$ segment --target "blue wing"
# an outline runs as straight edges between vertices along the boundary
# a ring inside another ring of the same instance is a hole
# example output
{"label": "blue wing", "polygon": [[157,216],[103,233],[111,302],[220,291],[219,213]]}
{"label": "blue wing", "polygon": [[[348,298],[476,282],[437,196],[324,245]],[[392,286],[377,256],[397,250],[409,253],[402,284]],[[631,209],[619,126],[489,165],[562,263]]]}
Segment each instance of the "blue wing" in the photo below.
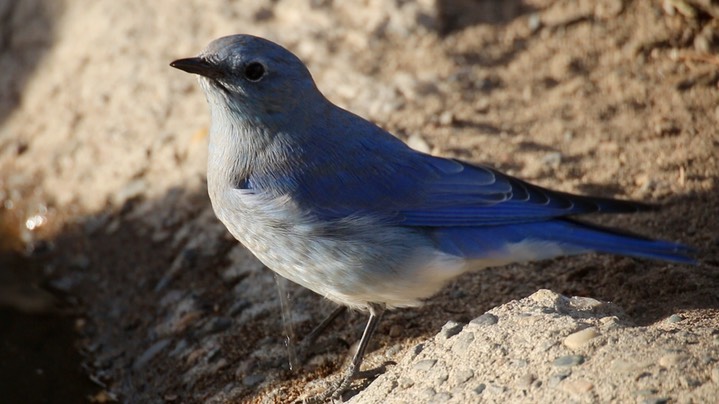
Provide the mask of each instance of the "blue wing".
{"label": "blue wing", "polygon": [[632,212],[649,209],[648,205],[632,202],[582,196],[550,190],[530,184],[487,167],[432,156],[412,150],[395,138],[370,138],[371,142],[344,143],[338,148],[327,147],[292,165],[285,181],[292,184],[291,192],[295,200],[321,219],[333,219],[358,214],[370,214],[395,224],[426,227],[466,226],[485,226],[542,221],[550,218],[601,212],[609,213]]}
{"label": "blue wing", "polygon": [[351,117],[346,125],[355,128],[343,137],[333,135],[342,132],[340,127],[326,134],[321,127],[298,143],[295,138],[281,154],[283,158],[271,160],[272,167],[258,170],[250,180],[259,189],[279,195],[290,195],[295,202],[319,220],[331,220],[354,216],[370,215],[388,224],[414,227],[433,238],[437,247],[444,252],[469,258],[511,262],[521,258],[507,246],[528,242],[528,256],[539,258],[596,251],[690,263],[693,250],[679,244],[654,240],[578,222],[567,217],[592,213],[626,213],[652,209],[649,205],[628,201],[582,196],[550,190],[533,185],[490,168],[432,156],[415,151],[383,130],[363,120],[353,122]]}

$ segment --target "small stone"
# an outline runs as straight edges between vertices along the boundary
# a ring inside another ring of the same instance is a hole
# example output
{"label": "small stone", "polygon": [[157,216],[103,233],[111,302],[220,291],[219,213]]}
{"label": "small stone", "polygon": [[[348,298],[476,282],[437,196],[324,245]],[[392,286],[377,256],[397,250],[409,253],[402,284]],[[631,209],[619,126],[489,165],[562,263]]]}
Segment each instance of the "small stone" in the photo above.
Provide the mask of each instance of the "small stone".
{"label": "small stone", "polygon": [[585,379],[580,379],[574,380],[564,382],[562,386],[563,390],[569,393],[574,394],[583,394],[588,392],[593,389],[593,384]]}
{"label": "small stone", "polygon": [[413,367],[415,370],[426,371],[430,369],[436,364],[437,360],[435,359],[426,359],[420,361],[416,363]]}
{"label": "small stone", "polygon": [[454,116],[452,112],[450,111],[445,111],[440,115],[439,119],[439,123],[444,126],[448,126],[452,124],[454,121]]}
{"label": "small stone", "polygon": [[444,402],[449,401],[452,397],[451,393],[445,392],[441,392],[436,394],[432,397],[432,403]]}
{"label": "small stone", "polygon": [[470,321],[470,324],[478,326],[490,326],[498,323],[498,318],[496,315],[489,313],[485,313]]}
{"label": "small stone", "polygon": [[401,352],[402,348],[399,344],[396,344],[387,349],[385,353],[386,357],[390,358],[394,358],[395,356]]}
{"label": "small stone", "polygon": [[688,359],[688,355],[681,353],[670,353],[661,357],[658,362],[659,365],[665,368],[669,368],[681,365],[684,362]]}
{"label": "small stone", "polygon": [[424,138],[419,135],[414,134],[410,136],[407,140],[407,145],[413,149],[419,151],[423,153],[428,153],[432,150],[429,145]]}
{"label": "small stone", "polygon": [[[457,384],[462,384],[474,377],[474,372],[470,369],[463,369],[465,370],[461,370],[455,375],[454,382]],[[718,368],[714,370],[717,370],[719,374],[719,368]]]}
{"label": "small stone", "polygon": [[399,380],[399,387],[406,389],[411,387],[414,386],[414,382],[412,379],[405,377],[404,377]]}
{"label": "small stone", "polygon": [[578,331],[566,337],[564,341],[564,345],[571,349],[575,350],[584,345],[589,341],[594,338],[595,338],[600,334],[593,328],[586,328],[586,329]]}
{"label": "small stone", "polygon": [[486,388],[486,386],[484,383],[480,383],[474,390],[473,388],[474,393],[478,394],[482,394]]}
{"label": "small stone", "polygon": [[681,315],[677,314],[673,314],[665,320],[668,323],[677,323],[682,321],[683,319],[683,317]]}
{"label": "small stone", "polygon": [[441,385],[447,381],[449,377],[449,375],[447,371],[446,370],[442,370],[437,373],[435,380],[437,385]]}
{"label": "small stone", "polygon": [[428,398],[431,398],[435,396],[436,392],[433,388],[429,387],[422,390],[421,395]]}
{"label": "small stone", "polygon": [[443,326],[439,334],[446,338],[450,338],[460,333],[464,326],[463,324],[455,322],[450,320]]}
{"label": "small stone", "polygon": [[567,369],[560,372],[556,374],[551,376],[548,381],[548,385],[551,387],[556,387],[561,381],[565,379],[571,375],[571,370]]}
{"label": "small stone", "polygon": [[469,349],[473,342],[475,338],[474,333],[467,331],[460,333],[460,335],[456,338],[455,342],[452,346],[452,351],[460,355],[466,353]]}
{"label": "small stone", "polygon": [[402,335],[403,327],[397,324],[395,324],[390,327],[389,333],[388,333],[391,338],[396,338]]}
{"label": "small stone", "polygon": [[542,27],[542,22],[540,17],[538,13],[531,13],[528,19],[528,27],[532,33],[536,32],[538,30]]}
{"label": "small stone", "polygon": [[562,154],[559,152],[552,152],[545,154],[542,159],[542,163],[545,165],[555,169],[559,167],[562,161]]}
{"label": "small stone", "polygon": [[591,310],[603,305],[604,303],[596,299],[591,298],[587,297],[580,297],[576,296],[570,298],[569,301],[570,306],[580,311]]}
{"label": "small stone", "polygon": [[412,360],[424,350],[424,345],[425,344],[421,343],[417,345],[416,345],[412,351]]}
{"label": "small stone", "polygon": [[554,360],[553,365],[559,367],[569,367],[578,365],[584,363],[585,359],[582,355],[567,355],[559,357]]}
{"label": "small stone", "polygon": [[680,383],[683,387],[692,389],[702,384],[699,380],[696,379],[685,375],[680,377]]}

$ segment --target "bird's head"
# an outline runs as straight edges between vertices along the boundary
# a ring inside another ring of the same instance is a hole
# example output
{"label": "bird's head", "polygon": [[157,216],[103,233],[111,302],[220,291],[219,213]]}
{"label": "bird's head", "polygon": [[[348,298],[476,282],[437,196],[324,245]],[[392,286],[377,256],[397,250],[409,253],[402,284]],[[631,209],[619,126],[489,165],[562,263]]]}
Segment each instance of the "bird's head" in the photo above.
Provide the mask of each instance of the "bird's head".
{"label": "bird's head", "polygon": [[249,35],[234,35],[220,38],[210,43],[206,49],[198,56],[174,61],[171,66],[187,72],[199,75],[201,84],[213,113],[234,112],[240,119],[257,120],[280,119],[284,115],[290,114],[299,107],[305,109],[310,105],[323,102],[324,98],[318,91],[308,70],[299,58],[286,49],[277,44],[267,40]]}

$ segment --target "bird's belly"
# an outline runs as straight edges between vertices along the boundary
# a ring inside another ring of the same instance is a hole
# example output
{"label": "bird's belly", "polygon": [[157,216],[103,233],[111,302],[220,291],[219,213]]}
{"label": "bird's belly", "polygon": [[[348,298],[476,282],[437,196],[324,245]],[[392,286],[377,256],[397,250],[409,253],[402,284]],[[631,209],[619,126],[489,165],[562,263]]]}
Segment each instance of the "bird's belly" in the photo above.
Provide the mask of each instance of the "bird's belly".
{"label": "bird's belly", "polygon": [[371,217],[352,217],[327,221],[321,221],[301,210],[287,198],[260,201],[256,194],[230,194],[231,203],[213,203],[216,214],[234,236],[268,267],[280,275],[338,303],[358,308],[366,308],[369,303],[383,303],[390,307],[412,306],[435,293],[444,283],[464,270],[464,264],[461,259],[437,251],[429,238],[419,230],[383,224]]}

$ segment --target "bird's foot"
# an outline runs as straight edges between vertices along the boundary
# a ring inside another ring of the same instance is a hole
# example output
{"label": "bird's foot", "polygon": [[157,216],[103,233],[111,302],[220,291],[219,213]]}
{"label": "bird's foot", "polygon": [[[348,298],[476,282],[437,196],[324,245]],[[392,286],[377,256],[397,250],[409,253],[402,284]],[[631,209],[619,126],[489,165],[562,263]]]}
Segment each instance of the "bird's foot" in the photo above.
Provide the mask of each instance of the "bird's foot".
{"label": "bird's foot", "polygon": [[358,374],[358,373],[353,365],[352,367],[348,368],[340,381],[334,383],[322,393],[321,393],[306,400],[303,402],[310,404],[316,404],[328,402],[343,402],[342,397],[343,393],[347,392]]}

